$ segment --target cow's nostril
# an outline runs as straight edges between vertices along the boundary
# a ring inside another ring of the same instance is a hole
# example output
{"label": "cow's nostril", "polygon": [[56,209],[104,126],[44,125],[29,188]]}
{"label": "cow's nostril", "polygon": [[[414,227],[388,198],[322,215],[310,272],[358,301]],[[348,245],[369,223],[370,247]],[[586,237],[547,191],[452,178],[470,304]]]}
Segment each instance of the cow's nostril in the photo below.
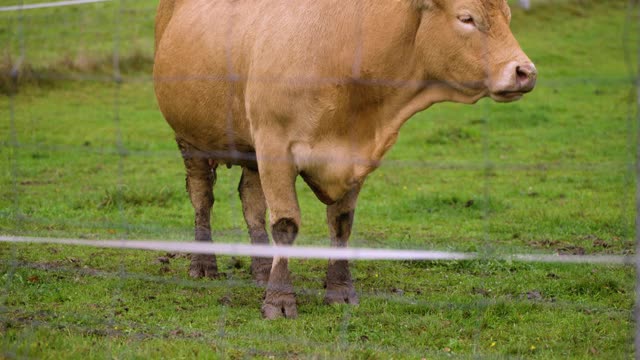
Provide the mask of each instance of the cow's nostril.
{"label": "cow's nostril", "polygon": [[530,70],[525,67],[519,66],[516,67],[516,72],[518,80],[521,82],[527,81],[530,78],[531,74]]}
{"label": "cow's nostril", "polygon": [[535,86],[537,75],[537,71],[535,65],[532,63],[528,62],[523,64],[516,66],[516,75],[518,87],[523,91],[530,91]]}
{"label": "cow's nostril", "polygon": [[537,73],[536,66],[531,63],[524,63],[524,64],[516,66],[516,75],[519,83],[525,83],[531,81],[535,81]]}

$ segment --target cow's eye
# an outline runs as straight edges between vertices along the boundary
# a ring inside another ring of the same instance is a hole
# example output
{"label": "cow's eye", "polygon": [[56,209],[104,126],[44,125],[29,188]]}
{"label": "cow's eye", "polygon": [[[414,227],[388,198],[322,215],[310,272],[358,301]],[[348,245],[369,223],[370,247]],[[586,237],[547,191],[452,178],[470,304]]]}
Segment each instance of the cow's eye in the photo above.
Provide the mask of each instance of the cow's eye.
{"label": "cow's eye", "polygon": [[459,17],[458,15],[458,20],[463,23],[469,25],[475,25],[475,22],[472,16],[470,15],[460,15]]}

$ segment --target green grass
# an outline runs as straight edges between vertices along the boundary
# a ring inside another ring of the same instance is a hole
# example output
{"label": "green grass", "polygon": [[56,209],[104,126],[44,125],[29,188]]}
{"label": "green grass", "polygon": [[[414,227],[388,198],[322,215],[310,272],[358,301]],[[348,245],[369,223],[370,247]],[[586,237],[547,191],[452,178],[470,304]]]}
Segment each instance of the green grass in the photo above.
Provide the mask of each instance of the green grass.
{"label": "green grass", "polygon": [[[112,0],[112,1],[74,6],[48,8],[21,12],[0,12],[0,42],[6,55],[15,58],[24,55],[32,66],[41,67],[75,61],[79,64],[95,61],[95,58],[111,57],[116,50],[121,54],[126,56],[133,52],[142,52],[150,55],[153,51],[154,11],[158,1],[140,0]],[[18,0],[0,0],[0,6],[6,6],[20,4]],[[48,0],[24,1],[25,4],[48,2]]]}
{"label": "green grass", "polygon": [[[185,275],[189,260],[179,255],[163,265],[157,259],[165,253],[95,249],[64,246],[0,244],[0,335],[4,357],[71,358],[438,358],[443,357],[632,358],[634,271],[628,266],[533,264],[489,260],[444,262],[354,262],[353,273],[362,303],[356,307],[322,305],[325,261],[293,260],[291,266],[298,295],[300,319],[262,321],[259,311],[263,289],[251,285],[248,259],[220,257],[220,267],[226,276],[220,281],[192,281]],[[568,1],[538,2],[528,14],[514,8],[513,32],[541,72],[538,88],[519,103],[497,104],[484,100],[474,106],[440,104],[418,115],[406,125],[385,164],[368,179],[359,201],[352,246],[470,251],[501,254],[573,252],[591,254],[634,254],[636,114],[636,93],[632,82],[637,66],[637,18],[624,1]],[[159,239],[188,241],[192,236],[192,210],[184,188],[184,170],[171,132],[157,109],[145,59],[152,52],[153,0],[108,3],[26,13],[22,21],[13,13],[0,13],[0,41],[13,60],[20,55],[20,38],[25,39],[27,62],[35,74],[56,74],[68,80],[51,79],[46,84],[24,82],[15,97],[0,97],[0,234],[97,239]],[[235,169],[219,169],[213,222],[215,241],[248,243],[236,189],[240,173]],[[324,209],[302,181],[298,185],[302,210],[301,245],[328,245]],[[111,81],[109,59],[117,32],[122,58],[143,59],[140,66],[127,68],[121,86]],[[82,67],[83,61],[99,65]]]}

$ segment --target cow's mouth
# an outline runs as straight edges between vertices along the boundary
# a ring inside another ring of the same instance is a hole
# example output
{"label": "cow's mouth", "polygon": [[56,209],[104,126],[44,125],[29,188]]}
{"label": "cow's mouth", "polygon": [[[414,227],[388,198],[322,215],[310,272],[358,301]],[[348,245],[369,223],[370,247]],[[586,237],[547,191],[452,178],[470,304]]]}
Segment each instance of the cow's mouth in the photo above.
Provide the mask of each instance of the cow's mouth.
{"label": "cow's mouth", "polygon": [[523,91],[497,91],[499,92],[494,92],[490,94],[490,97],[494,100],[500,102],[510,102],[518,100],[523,97],[523,95],[527,92]]}

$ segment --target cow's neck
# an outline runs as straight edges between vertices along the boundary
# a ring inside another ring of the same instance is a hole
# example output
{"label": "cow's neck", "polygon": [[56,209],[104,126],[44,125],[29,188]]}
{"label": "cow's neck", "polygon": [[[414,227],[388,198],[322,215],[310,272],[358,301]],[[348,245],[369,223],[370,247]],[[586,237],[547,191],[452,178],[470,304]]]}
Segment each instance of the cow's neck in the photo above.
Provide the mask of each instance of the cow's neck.
{"label": "cow's neck", "polygon": [[[394,63],[385,70],[392,69],[394,73],[377,72],[375,68],[370,72],[371,78],[394,79],[388,82],[394,87],[393,91],[383,91],[385,98],[380,101],[383,105],[376,111],[375,120],[376,131],[374,151],[369,154],[372,163],[377,164],[397,140],[398,133],[405,122],[418,112],[422,111],[437,103],[447,101],[462,103],[476,103],[484,94],[469,95],[461,93],[452,85],[435,78],[433,74],[439,72],[431,68],[434,56],[424,53],[424,49],[416,45],[416,41],[422,43],[431,43],[433,39],[425,38],[414,38],[413,42],[399,43],[394,43],[393,46],[401,46],[394,49],[393,53],[400,53],[403,57],[384,57],[387,52],[371,54],[372,58],[365,59],[365,65],[368,60],[372,63],[376,63],[376,59],[384,58],[386,62]],[[419,17],[414,17],[414,11],[410,9],[404,15],[411,25],[396,30],[414,34],[418,31],[421,22]],[[395,36],[396,39],[409,39],[413,38],[405,33]],[[435,49],[428,49],[427,51],[438,51]]]}
{"label": "cow's neck", "polygon": [[459,93],[458,91],[442,82],[426,80],[421,86],[403,88],[399,89],[398,94],[388,101],[380,113],[380,119],[376,123],[376,144],[371,159],[374,163],[379,163],[388,150],[395,144],[401,127],[415,114],[428,108],[434,104],[441,102],[449,101],[469,104],[477,102],[482,96],[481,94],[471,96]]}

